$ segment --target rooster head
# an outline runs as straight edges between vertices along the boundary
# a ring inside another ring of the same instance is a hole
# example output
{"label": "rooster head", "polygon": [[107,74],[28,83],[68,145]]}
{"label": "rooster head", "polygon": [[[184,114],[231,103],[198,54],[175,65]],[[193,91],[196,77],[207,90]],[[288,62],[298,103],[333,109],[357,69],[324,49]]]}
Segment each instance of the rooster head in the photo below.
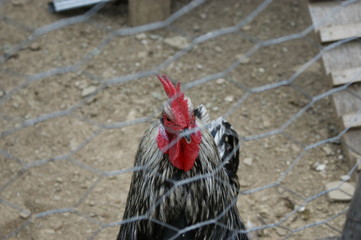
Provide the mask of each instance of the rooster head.
{"label": "rooster head", "polygon": [[193,166],[199,152],[202,135],[197,126],[193,106],[188,97],[184,96],[184,94],[180,89],[180,85],[179,81],[175,86],[165,75],[161,76],[157,75],[158,79],[160,80],[169,99],[164,104],[164,108],[160,117],[160,124],[157,137],[157,144],[159,149],[165,154],[169,154],[169,159],[173,166],[179,169],[186,171],[190,170]]}

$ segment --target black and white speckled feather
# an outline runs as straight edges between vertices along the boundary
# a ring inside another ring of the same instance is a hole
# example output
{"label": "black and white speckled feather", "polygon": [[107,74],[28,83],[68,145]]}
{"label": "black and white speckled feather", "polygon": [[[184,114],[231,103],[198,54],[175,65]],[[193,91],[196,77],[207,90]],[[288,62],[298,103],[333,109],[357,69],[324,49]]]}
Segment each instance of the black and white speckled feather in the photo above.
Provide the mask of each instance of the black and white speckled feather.
{"label": "black and white speckled feather", "polygon": [[[123,219],[128,222],[121,225],[118,240],[168,239],[227,240],[247,240],[247,235],[240,232],[245,229],[235,205],[239,188],[236,172],[238,165],[238,154],[231,158],[235,159],[237,155],[237,160],[230,160],[224,165],[221,161],[226,159],[225,154],[230,151],[229,146],[221,146],[228,143],[232,148],[238,142],[238,138],[230,143],[229,139],[223,139],[222,134],[228,134],[229,138],[233,136],[237,137],[233,129],[223,120],[217,120],[213,123],[208,123],[208,116],[203,106],[193,110],[190,100],[188,100],[194,115],[196,116],[196,122],[202,134],[202,139],[198,156],[192,169],[185,171],[175,168],[170,162],[167,154],[163,154],[158,148],[156,140],[159,126],[162,124],[160,120],[156,120],[145,133],[139,146],[135,161],[135,166],[144,168],[140,171],[134,171]],[[166,101],[163,111],[169,111]],[[217,128],[217,123],[221,124],[221,128]],[[230,167],[237,167],[230,171]]]}
{"label": "black and white speckled feather", "polygon": [[239,138],[237,133],[232,127],[230,123],[226,121],[222,116],[213,121],[209,121],[209,117],[207,112],[204,106],[200,105],[195,111],[197,111],[199,116],[203,121],[206,127],[211,134],[214,139],[216,145],[218,149],[219,154],[223,162],[227,162],[226,164],[226,168],[233,172],[235,176],[239,165]]}

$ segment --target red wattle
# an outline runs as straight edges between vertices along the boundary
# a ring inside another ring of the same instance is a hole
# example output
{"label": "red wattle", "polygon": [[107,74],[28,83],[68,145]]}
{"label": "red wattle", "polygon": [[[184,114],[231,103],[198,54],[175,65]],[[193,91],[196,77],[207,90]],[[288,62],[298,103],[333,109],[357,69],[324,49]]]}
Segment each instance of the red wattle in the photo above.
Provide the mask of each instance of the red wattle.
{"label": "red wattle", "polygon": [[[191,135],[191,140],[189,144],[184,138],[179,139],[175,144],[173,141],[176,141],[176,136],[168,140],[163,137],[161,133],[158,134],[157,139],[158,146],[162,151],[163,153],[169,153],[169,159],[173,166],[177,168],[185,171],[189,171],[194,165],[195,160],[198,156],[200,147],[198,146],[201,142],[201,132],[199,131]],[[169,148],[170,149],[166,152],[164,150]],[[170,147],[167,145],[169,144],[173,145]]]}

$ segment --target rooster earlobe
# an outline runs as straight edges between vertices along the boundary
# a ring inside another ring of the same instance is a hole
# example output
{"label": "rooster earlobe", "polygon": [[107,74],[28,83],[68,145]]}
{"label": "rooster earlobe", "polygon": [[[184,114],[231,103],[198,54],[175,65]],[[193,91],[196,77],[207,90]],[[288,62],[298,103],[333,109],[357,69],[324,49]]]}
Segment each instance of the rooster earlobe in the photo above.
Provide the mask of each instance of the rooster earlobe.
{"label": "rooster earlobe", "polygon": [[159,149],[164,153],[168,153],[169,149],[169,139],[164,127],[162,126],[164,125],[160,125],[159,128],[157,138],[157,144]]}

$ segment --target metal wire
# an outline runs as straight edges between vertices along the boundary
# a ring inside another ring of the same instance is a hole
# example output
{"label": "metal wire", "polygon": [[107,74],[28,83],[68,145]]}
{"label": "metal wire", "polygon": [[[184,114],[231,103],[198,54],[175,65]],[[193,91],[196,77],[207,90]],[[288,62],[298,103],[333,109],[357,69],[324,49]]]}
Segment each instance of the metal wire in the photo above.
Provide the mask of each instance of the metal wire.
{"label": "metal wire", "polygon": [[[39,27],[33,27],[29,21],[25,23],[20,20],[4,15],[0,11],[0,21],[30,35],[18,43],[12,43],[12,48],[0,57],[0,71],[4,76],[20,78],[24,81],[8,91],[0,99],[0,108],[4,107],[16,94],[41,80],[51,81],[51,77],[58,76],[62,77],[69,73],[76,73],[87,79],[96,80],[100,83],[94,91],[65,109],[42,114],[36,117],[28,119],[12,116],[11,112],[0,112],[0,118],[5,122],[9,122],[17,124],[8,124],[6,128],[1,127],[0,138],[0,148],[1,161],[7,159],[15,163],[17,167],[11,177],[0,183],[0,204],[19,213],[27,210],[15,201],[6,198],[3,194],[8,188],[16,188],[14,183],[26,173],[34,168],[56,162],[67,162],[84,170],[94,175],[93,181],[89,188],[78,196],[78,201],[68,207],[61,207],[36,213],[22,221],[8,234],[0,233],[0,239],[10,239],[16,236],[36,220],[53,215],[57,216],[65,213],[74,214],[87,222],[98,226],[85,238],[94,239],[105,230],[111,228],[117,228],[120,224],[149,218],[145,215],[106,223],[95,219],[82,212],[78,209],[89,197],[97,186],[107,177],[121,176],[127,173],[144,170],[147,166],[108,171],[104,171],[79,160],[76,155],[102,134],[108,130],[124,128],[149,122],[154,118],[154,114],[144,117],[112,123],[100,123],[80,115],[75,112],[85,106],[87,102],[108,88],[154,75],[186,56],[197,47],[212,40],[217,42],[223,36],[239,33],[244,26],[251,23],[265,11],[267,10],[273,1],[267,0],[260,3],[256,9],[237,23],[231,26],[210,31],[192,39],[188,46],[167,57],[164,61],[152,68],[146,70],[105,79],[92,73],[80,70],[81,68],[97,57],[113,40],[156,30],[170,31],[170,27],[183,18],[205,4],[207,0],[194,0],[184,6],[164,21],[147,24],[142,26],[121,28],[114,31],[109,31],[95,47],[76,60],[74,64],[53,68],[31,74],[24,74],[9,69],[4,65],[13,57],[41,37],[52,34],[57,30],[92,21],[104,7],[104,3],[97,4],[85,13],[74,17],[65,17],[58,21]],[[34,128],[39,124],[64,117],[86,123],[93,127],[93,131],[78,144],[69,151],[49,157],[30,162],[18,156],[7,148],[7,138],[23,132],[30,128]],[[253,96],[271,91],[287,86],[302,94],[308,96],[309,102],[277,127],[268,131],[241,136],[240,147],[249,142],[257,141],[275,136],[284,136],[296,144],[299,141],[287,134],[287,130],[298,120],[304,117],[316,104],[341,91],[350,91],[350,83],[314,95],[295,85],[295,81],[327,52],[360,37],[356,36],[345,40],[341,40],[320,49],[319,53],[314,56],[302,65],[287,79],[280,79],[279,81],[254,87],[247,87],[231,79],[226,80],[243,91],[243,95],[222,115],[227,119],[236,113],[245,102]],[[341,231],[336,227],[332,225],[331,221],[345,213],[347,208],[342,210],[330,217],[310,223],[295,229],[291,229],[282,225],[303,208],[315,201],[320,199],[328,193],[341,187],[323,191],[307,196],[287,187],[283,184],[292,172],[304,159],[307,154],[311,154],[313,150],[330,143],[339,143],[341,139],[350,129],[340,129],[336,136],[320,140],[309,144],[297,144],[301,148],[297,156],[289,158],[290,163],[275,179],[267,184],[247,189],[239,192],[239,196],[252,195],[270,189],[281,188],[300,200],[299,205],[277,221],[246,229],[248,233],[257,232],[264,229],[282,228],[288,232],[284,238],[291,239],[296,234],[311,228],[326,226],[336,232]],[[245,60],[253,56],[264,48],[306,38],[317,26],[310,25],[300,32],[261,41],[254,36],[249,36],[254,44],[238,58],[219,72],[207,75],[183,85],[183,90],[187,91],[220,78],[228,78]],[[176,183],[165,196],[175,190],[177,186],[209,177],[209,174],[198,176]],[[216,218],[179,231],[179,235],[187,231],[207,224],[216,223]],[[340,7],[334,12],[334,16],[343,8],[357,1],[340,1]],[[357,168],[357,163],[346,174],[351,177]],[[11,1],[0,1],[0,7],[6,7]],[[158,224],[162,224],[170,228],[173,227],[154,219],[150,219]],[[325,17],[321,23],[327,23],[330,19]],[[359,78],[361,72],[352,77]],[[361,107],[357,114],[361,115]],[[1,166],[6,163],[0,162]],[[230,184],[224,182],[220,184]]]}

